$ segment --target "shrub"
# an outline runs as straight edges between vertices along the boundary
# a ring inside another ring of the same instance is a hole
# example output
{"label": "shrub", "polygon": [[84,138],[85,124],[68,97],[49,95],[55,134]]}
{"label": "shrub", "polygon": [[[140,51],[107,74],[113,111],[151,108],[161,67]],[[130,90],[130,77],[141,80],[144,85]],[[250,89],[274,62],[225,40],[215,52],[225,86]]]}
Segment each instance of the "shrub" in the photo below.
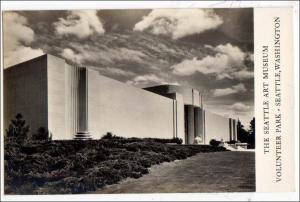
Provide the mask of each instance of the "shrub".
{"label": "shrub", "polygon": [[210,140],[209,144],[214,147],[218,147],[219,146],[221,142],[214,139]]}
{"label": "shrub", "polygon": [[40,127],[37,132],[38,133],[33,134],[32,136],[32,140],[37,141],[50,141],[52,140],[52,136],[50,136],[48,130],[47,131],[44,127]]}
{"label": "shrub", "polygon": [[100,139],[112,139],[114,135],[110,132],[108,132]]}
{"label": "shrub", "polygon": [[161,143],[169,143],[182,144],[183,140],[180,138],[179,138],[175,137],[177,138],[168,139],[152,138],[144,138],[143,140],[154,142]]}
{"label": "shrub", "polygon": [[5,143],[5,152],[4,156],[5,168],[5,194],[59,194],[82,193],[98,189],[108,184],[113,184],[127,177],[138,178],[149,172],[148,168],[155,164],[178,159],[184,159],[197,153],[202,152],[206,152],[225,151],[224,147],[214,147],[207,145],[191,145],[163,144],[164,140],[153,139],[129,138],[120,138],[111,134],[105,138],[100,140],[90,140],[82,141],[72,140],[40,141],[20,143],[14,141]]}
{"label": "shrub", "polygon": [[104,136],[103,135],[101,139],[124,139],[122,137],[114,135],[113,133],[109,132],[107,132]]}
{"label": "shrub", "polygon": [[176,138],[178,137],[174,138],[173,137],[172,142],[173,142],[177,144],[182,144],[183,142],[184,141],[180,138]]}

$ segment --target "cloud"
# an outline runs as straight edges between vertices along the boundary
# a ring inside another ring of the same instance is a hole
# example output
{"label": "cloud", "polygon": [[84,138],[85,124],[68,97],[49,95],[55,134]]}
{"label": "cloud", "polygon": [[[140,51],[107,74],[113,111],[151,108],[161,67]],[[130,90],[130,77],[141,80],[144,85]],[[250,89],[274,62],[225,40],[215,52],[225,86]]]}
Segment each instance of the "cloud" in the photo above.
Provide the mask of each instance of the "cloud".
{"label": "cloud", "polygon": [[254,54],[250,52],[248,52],[247,55],[247,60],[254,62]]}
{"label": "cloud", "polygon": [[229,62],[231,66],[242,66],[246,55],[239,47],[231,45],[232,44],[227,43],[226,45],[219,45],[214,48],[215,52],[216,50],[217,52],[227,56],[229,61],[227,62]]}
{"label": "cloud", "polygon": [[216,97],[224,96],[238,93],[242,93],[247,91],[244,85],[245,84],[240,83],[236,85],[235,85],[230,88],[217,89],[213,90],[213,96]]}
{"label": "cloud", "polygon": [[214,29],[223,23],[222,19],[211,9],[154,9],[146,16],[139,22],[134,26],[134,31],[148,31],[156,35],[166,35],[170,36],[174,39],[178,39],[187,36],[201,33],[207,30]]}
{"label": "cloud", "polygon": [[225,45],[219,45],[215,47],[210,46],[206,46],[206,48],[209,48],[215,51],[217,53],[213,56],[209,55],[201,59],[197,59],[195,56],[193,59],[185,59],[180,63],[170,66],[174,74],[182,76],[186,76],[194,74],[195,72],[199,72],[206,75],[213,75],[220,80],[225,78],[230,79],[237,79],[241,80],[251,78],[253,77],[253,72],[248,71],[246,67],[244,61],[249,56],[236,46],[232,46],[232,45],[228,43]]}
{"label": "cloud", "polygon": [[162,79],[153,74],[148,74],[146,75],[141,75],[137,76],[132,80],[128,81],[127,83],[135,85],[146,84],[153,83],[162,84],[160,83],[164,83],[166,82]]}
{"label": "cloud", "polygon": [[238,79],[240,80],[249,79],[254,77],[254,73],[246,70],[239,70],[241,71],[234,72],[232,73],[233,77]]}
{"label": "cloud", "polygon": [[180,85],[176,82],[169,82],[164,79],[159,77],[154,74],[148,74],[144,75],[140,75],[135,77],[134,79],[127,81],[128,84],[137,85],[141,85],[158,84],[167,84]]}
{"label": "cloud", "polygon": [[121,69],[110,67],[104,67],[100,68],[95,68],[98,69],[101,74],[109,75],[118,76],[124,76],[128,77],[131,76],[135,76],[136,74],[136,73],[128,71],[123,70]]}
{"label": "cloud", "polygon": [[63,49],[61,53],[60,53],[62,57],[75,63],[79,65],[86,65],[86,63],[97,63],[101,62],[102,65],[108,66],[115,65],[117,61],[118,62],[123,62],[140,63],[144,63],[147,56],[141,52],[137,50],[134,50],[126,48],[112,48],[104,47],[100,48],[96,46],[88,45],[87,44],[83,45],[73,43],[69,45],[73,48],[67,48]]}
{"label": "cloud", "polygon": [[235,103],[229,107],[229,109],[234,110],[236,112],[249,112],[247,111],[251,110],[252,107],[239,102],[238,102],[236,103]]}
{"label": "cloud", "polygon": [[80,38],[85,38],[93,34],[104,34],[105,31],[103,27],[102,23],[97,15],[97,11],[95,10],[78,10],[76,11],[71,11],[67,14],[70,14],[65,18],[59,18],[59,21],[54,23],[55,31],[56,29],[57,34],[62,35],[74,35]]}
{"label": "cloud", "polygon": [[74,63],[78,64],[82,64],[83,58],[83,56],[79,54],[76,54],[73,50],[69,48],[65,48],[65,50],[64,48],[61,54],[61,56],[68,60],[72,61]]}
{"label": "cloud", "polygon": [[30,47],[21,46],[16,49],[6,54],[5,52],[4,57],[4,67],[6,68],[13,65],[35,58],[44,54],[42,50],[40,49],[33,49]]}
{"label": "cloud", "polygon": [[4,44],[4,68],[33,58],[42,55],[43,51],[40,49],[34,49],[29,46],[33,42],[35,35],[34,31],[29,27],[28,28],[28,23],[26,18],[16,13],[12,12],[4,12],[3,26],[4,36],[3,34]]}
{"label": "cloud", "polygon": [[253,105],[247,105],[243,103],[239,102],[237,102],[235,103],[230,105],[214,104],[206,104],[205,107],[207,110],[220,115],[223,116],[233,118],[237,120],[238,119],[240,120],[245,127],[247,129],[251,120],[254,116],[254,114]]}
{"label": "cloud", "polygon": [[127,48],[118,48],[116,49],[108,49],[108,51],[107,56],[108,54],[110,58],[115,61],[122,61],[126,60],[138,62],[139,63],[144,63],[143,58],[147,56],[141,52],[136,50],[132,50]]}

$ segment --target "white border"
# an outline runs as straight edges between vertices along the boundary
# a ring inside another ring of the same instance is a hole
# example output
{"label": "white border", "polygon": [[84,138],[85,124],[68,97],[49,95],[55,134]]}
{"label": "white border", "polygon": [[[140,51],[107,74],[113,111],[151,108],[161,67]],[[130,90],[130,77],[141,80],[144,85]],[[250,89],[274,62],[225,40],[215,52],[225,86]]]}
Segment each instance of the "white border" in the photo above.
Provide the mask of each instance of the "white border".
{"label": "white border", "polygon": [[[39,201],[43,200],[52,201],[62,200],[75,201],[80,201],[84,200],[97,201],[102,200],[107,201],[128,200],[132,201],[147,200],[158,200],[163,201],[167,200],[178,201],[182,201],[186,200],[193,201],[200,201],[223,200],[227,201],[248,200],[271,200],[278,201],[295,200],[299,201],[299,172],[299,136],[296,134],[299,134],[299,110],[299,2],[293,1],[235,1],[203,1],[199,2],[191,1],[165,1],[161,2],[157,1],[149,1],[145,2],[137,1],[110,1],[112,2],[105,1],[101,2],[95,1],[86,1],[82,2],[78,1],[73,2],[67,1],[9,1],[1,1],[1,11],[8,10],[53,10],[76,9],[116,9],[139,8],[194,8],[198,7],[227,8],[254,7],[294,7],[294,77],[295,87],[294,91],[295,99],[295,154],[296,188],[297,192],[293,193],[219,193],[205,194],[207,193],[191,194],[122,194],[100,195],[74,195],[30,196],[11,196],[3,195],[3,189],[1,191],[1,199],[7,200],[30,201]],[[1,85],[1,95],[3,91],[2,84],[2,72],[3,62],[1,59],[1,72],[0,77]],[[3,111],[3,96],[1,96],[1,111]],[[1,170],[3,170],[3,156],[1,156]],[[1,130],[3,127],[3,117],[1,113]],[[3,141],[1,141],[1,154],[3,154]],[[3,180],[1,181],[1,188],[3,188]],[[2,26],[1,28],[1,40],[2,42]],[[1,171],[1,179],[3,179],[3,174]],[[1,58],[3,58],[2,50],[1,52]],[[2,21],[2,13],[1,15],[1,23]],[[1,42],[1,50],[3,48]]]}
{"label": "white border", "polygon": [[2,10],[24,10],[28,9],[33,10],[53,10],[76,9],[117,9],[140,8],[193,8],[197,7],[226,8],[257,7],[298,7],[299,3],[292,1],[242,1],[244,2],[238,1],[143,1],[100,1],[102,2],[96,1],[3,1],[1,7],[2,5]]}

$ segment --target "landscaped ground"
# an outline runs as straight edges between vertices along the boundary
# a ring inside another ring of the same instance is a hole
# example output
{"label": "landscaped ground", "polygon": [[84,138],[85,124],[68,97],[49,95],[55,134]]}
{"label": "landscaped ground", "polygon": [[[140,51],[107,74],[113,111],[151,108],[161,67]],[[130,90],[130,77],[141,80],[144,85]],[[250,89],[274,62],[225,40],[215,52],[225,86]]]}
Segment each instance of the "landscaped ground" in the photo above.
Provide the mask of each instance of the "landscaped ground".
{"label": "landscaped ground", "polygon": [[[134,178],[138,178],[147,173],[150,166],[164,162],[169,162],[178,159],[185,159],[198,153],[224,151],[224,148],[208,146],[192,145],[170,145],[157,142],[162,140],[145,139],[129,138],[129,139],[114,137],[109,139],[78,141],[73,140],[67,141],[52,141],[36,142],[28,141],[24,143],[19,143],[15,141],[5,141],[5,150],[4,160],[5,166],[4,170],[5,194],[59,194],[82,193],[90,191],[94,191],[106,185],[114,184],[127,177]],[[202,162],[200,161],[195,166],[201,168]],[[210,163],[209,166],[214,167]]]}
{"label": "landscaped ground", "polygon": [[144,176],[138,179],[127,179],[118,184],[107,186],[93,193],[101,194],[106,193],[166,193],[209,192],[255,192],[255,153],[251,152],[218,152],[216,153],[201,153],[182,161],[177,161],[153,166],[150,170],[150,174]]}

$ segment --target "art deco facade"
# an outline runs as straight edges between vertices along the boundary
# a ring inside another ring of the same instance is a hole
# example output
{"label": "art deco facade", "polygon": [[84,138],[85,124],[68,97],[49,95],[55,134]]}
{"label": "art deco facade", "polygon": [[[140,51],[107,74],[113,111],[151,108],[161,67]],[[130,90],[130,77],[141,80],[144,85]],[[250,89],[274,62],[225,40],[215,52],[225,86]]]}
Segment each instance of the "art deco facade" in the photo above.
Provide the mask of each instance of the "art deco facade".
{"label": "art deco facade", "polygon": [[18,113],[22,113],[34,133],[40,126],[48,129],[54,139],[60,139],[87,138],[98,139],[108,132],[125,137],[182,138],[186,144],[193,144],[197,138],[199,144],[208,144],[211,139],[228,141],[237,139],[236,121],[212,113],[204,109],[200,92],[194,89],[171,85],[163,85],[140,89],[117,81],[101,75],[95,70],[82,67],[73,67],[60,58],[47,54],[19,64],[4,70],[4,125],[7,129],[11,119]]}

